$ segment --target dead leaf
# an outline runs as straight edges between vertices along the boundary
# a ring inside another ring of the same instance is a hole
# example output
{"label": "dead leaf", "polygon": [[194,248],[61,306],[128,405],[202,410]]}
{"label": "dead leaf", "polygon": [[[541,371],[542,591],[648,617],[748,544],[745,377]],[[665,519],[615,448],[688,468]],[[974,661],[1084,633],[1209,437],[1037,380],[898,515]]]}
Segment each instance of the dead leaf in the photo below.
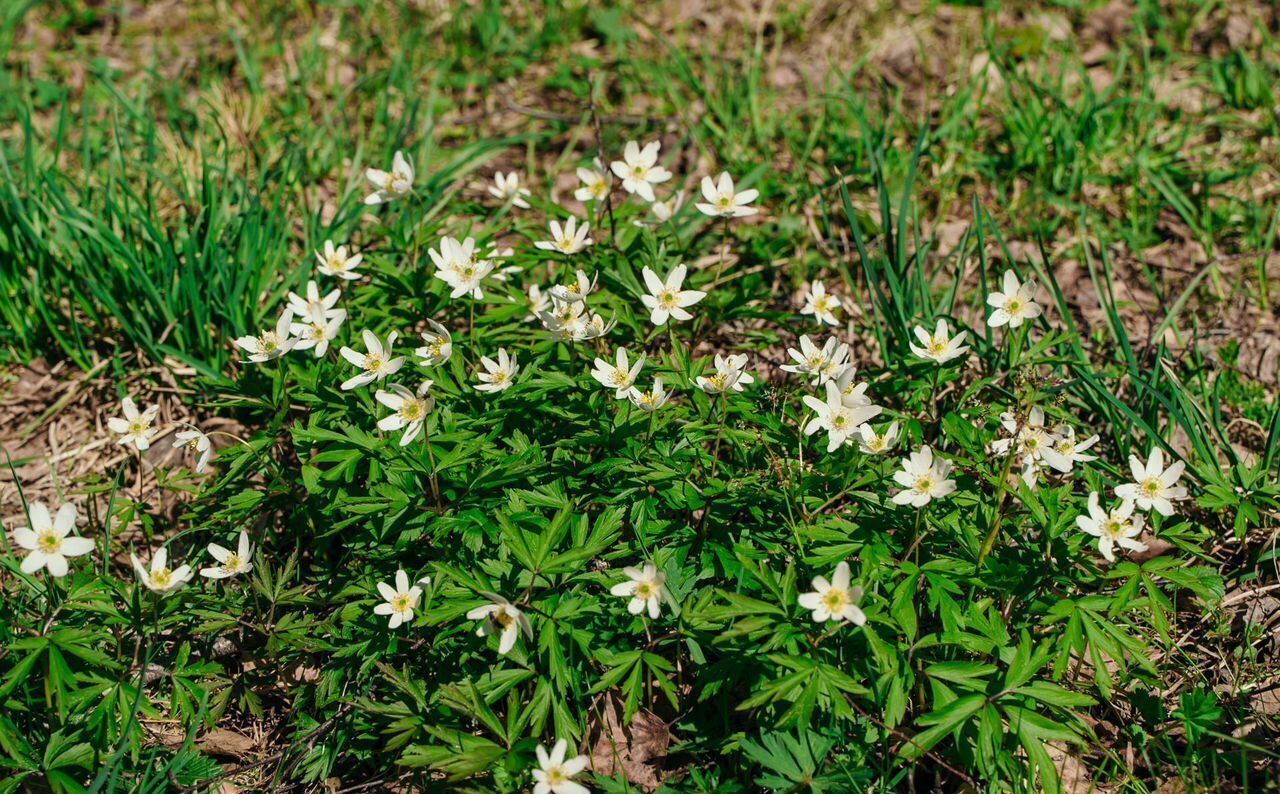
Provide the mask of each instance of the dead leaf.
{"label": "dead leaf", "polygon": [[661,785],[662,775],[661,761],[666,755],[672,737],[667,723],[651,712],[643,709],[637,712],[628,726],[622,726],[620,702],[611,694],[602,698],[600,711],[596,712],[603,720],[596,719],[591,731],[596,736],[591,754],[591,768],[599,774],[610,775],[623,771],[628,781],[647,791],[654,791]]}
{"label": "dead leaf", "polygon": [[258,743],[250,738],[232,730],[217,728],[205,734],[198,742],[199,747],[208,753],[228,757],[241,758],[253,750]]}

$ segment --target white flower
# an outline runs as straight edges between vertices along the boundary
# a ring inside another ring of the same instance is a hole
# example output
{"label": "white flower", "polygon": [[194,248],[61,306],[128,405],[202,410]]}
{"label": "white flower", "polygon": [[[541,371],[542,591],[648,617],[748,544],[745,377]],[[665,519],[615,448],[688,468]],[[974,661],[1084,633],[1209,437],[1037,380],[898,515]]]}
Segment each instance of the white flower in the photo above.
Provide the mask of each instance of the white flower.
{"label": "white flower", "polygon": [[1010,328],[1017,328],[1024,322],[1035,318],[1041,315],[1042,309],[1034,300],[1037,289],[1033,280],[1021,285],[1012,270],[1006,270],[1003,276],[1002,292],[993,292],[988,296],[987,303],[994,309],[986,321],[991,328],[1007,324]]}
{"label": "white flower", "polygon": [[426,344],[416,349],[414,355],[422,360],[418,363],[422,366],[437,366],[448,361],[452,353],[452,342],[451,335],[447,328],[433,319],[428,319],[428,330],[422,331],[420,335]]}
{"label": "white flower", "polygon": [[356,254],[348,255],[346,246],[335,246],[331,240],[324,242],[323,252],[317,250],[315,254],[320,263],[318,269],[321,274],[347,280],[357,280],[361,275],[355,270],[362,262],[362,254]]}
{"label": "white flower", "polygon": [[61,506],[55,518],[51,518],[48,508],[43,502],[30,503],[28,511],[29,527],[16,528],[13,535],[15,543],[28,552],[22,561],[20,567],[23,573],[31,574],[45,567],[51,576],[58,578],[65,576],[69,570],[67,558],[90,554],[94,549],[94,543],[86,538],[69,535],[75,525],[77,513],[75,506],[69,503]]}
{"label": "white flower", "polygon": [[652,390],[646,393],[634,388],[630,392],[629,398],[634,405],[646,412],[652,413],[660,409],[669,401],[670,393],[665,390],[661,377],[655,377]]}
{"label": "white flower", "polygon": [[955,481],[946,478],[952,467],[951,461],[941,458],[935,459],[931,448],[927,444],[903,459],[903,470],[895,473],[894,480],[904,488],[892,498],[896,504],[923,507],[932,500],[946,497],[956,489]]}
{"label": "white flower", "polygon": [[714,371],[710,376],[698,376],[695,382],[706,394],[715,395],[726,393],[731,391],[742,392],[744,386],[754,382],[754,376],[744,370],[749,358],[744,354],[738,354],[725,357],[718,354],[714,357]]}
{"label": "white flower", "polygon": [[325,314],[322,310],[307,316],[306,321],[294,322],[290,327],[292,349],[297,350],[313,349],[316,358],[322,358],[328,350],[329,343],[336,338],[341,327],[345,322],[347,315],[345,310],[337,309]]}
{"label": "white flower", "polygon": [[812,619],[821,624],[830,620],[840,622],[848,621],[858,626],[866,624],[866,616],[857,605],[863,594],[862,588],[856,586],[850,587],[851,574],[848,562],[841,561],[837,566],[830,582],[824,577],[818,576],[811,581],[815,591],[799,594],[798,603],[800,607],[813,612]]}
{"label": "white flower", "polygon": [[542,291],[539,285],[533,284],[528,287],[526,293],[525,306],[528,312],[525,322],[539,320],[542,313],[551,309],[551,299],[549,294]]}
{"label": "white flower", "polygon": [[968,331],[962,331],[952,337],[949,332],[948,325],[945,319],[939,319],[931,336],[923,326],[916,325],[914,333],[922,345],[909,344],[910,348],[917,357],[941,364],[966,355],[970,348],[963,345]]}
{"label": "white flower", "polygon": [[668,221],[677,214],[684,201],[684,191],[676,191],[664,201],[655,201],[651,204],[650,211],[659,223],[664,223]]}
{"label": "white flower", "polygon": [[626,349],[619,347],[616,352],[616,364],[610,364],[607,360],[600,358],[594,359],[594,368],[591,372],[592,377],[608,389],[615,389],[615,399],[628,399],[632,392],[635,381],[645,362],[645,356],[643,352],[633,367],[629,362],[629,357]]}
{"label": "white flower", "polygon": [[362,354],[346,346],[341,348],[340,353],[348,362],[362,370],[359,374],[343,382],[340,388],[344,390],[351,390],[377,381],[381,381],[401,368],[405,361],[405,357],[392,357],[393,345],[399,335],[395,332],[390,333],[384,345],[372,331],[364,330],[361,335],[367,351]]}
{"label": "white flower", "polygon": [[474,387],[479,391],[493,393],[504,391],[512,386],[518,370],[517,359],[515,355],[509,356],[504,348],[499,348],[497,362],[487,357],[481,357],[480,362],[485,371],[479,372],[476,377],[482,382]]}
{"label": "white flower", "polygon": [[190,566],[184,564],[176,569],[170,569],[167,564],[167,549],[163,547],[156,551],[152,557],[149,569],[143,565],[136,555],[131,552],[131,560],[141,583],[150,590],[163,596],[171,593],[178,589],[194,576]]}
{"label": "white flower", "polygon": [[616,317],[611,317],[610,321],[605,321],[599,313],[592,312],[578,331],[577,340],[589,340],[602,337],[608,333],[617,323]]}
{"label": "white flower", "polygon": [[566,255],[573,255],[583,250],[594,242],[587,236],[589,229],[589,224],[585,221],[579,226],[576,218],[570,217],[563,226],[555,219],[549,222],[550,240],[535,242],[535,247],[541,250],[557,251]]}
{"label": "white flower", "polygon": [[843,301],[837,296],[827,292],[823,282],[816,280],[811,282],[805,305],[800,309],[801,314],[814,316],[820,323],[835,326],[839,323],[836,312],[843,309]]}
{"label": "white flower", "polygon": [[629,566],[624,568],[623,572],[629,579],[614,586],[609,590],[612,595],[622,597],[629,597],[628,610],[630,614],[636,615],[647,609],[650,618],[657,619],[660,615],[660,604],[670,599],[664,585],[666,575],[659,572],[654,562],[645,562],[641,569]]}
{"label": "white flower", "polygon": [[754,207],[747,206],[759,196],[759,190],[753,189],[735,193],[734,183],[728,172],[721,172],[717,183],[709,176],[704,176],[701,183],[701,191],[707,203],[696,203],[697,208],[703,213],[713,217],[733,218],[754,215],[759,211]]}
{"label": "white flower", "polygon": [[514,647],[518,633],[523,632],[529,640],[533,637],[532,628],[528,619],[519,609],[502,597],[492,593],[483,593],[492,603],[468,611],[466,617],[470,620],[484,620],[477,632],[477,636],[499,635],[499,653],[505,655]]}
{"label": "white flower", "polygon": [[583,302],[595,290],[598,274],[594,273],[589,278],[584,271],[579,269],[575,271],[573,280],[565,284],[557,284],[552,286],[548,293],[553,299],[564,302]]}
{"label": "white flower", "polygon": [[593,168],[578,167],[576,173],[583,186],[576,189],[574,195],[575,199],[584,203],[591,200],[600,201],[608,195],[611,179],[608,172],[604,170],[598,158],[593,161]]}
{"label": "white flower", "polygon": [[318,286],[315,281],[308,281],[306,288],[306,299],[290,290],[287,296],[290,310],[298,317],[310,317],[317,314],[327,319],[335,316],[340,312],[345,314],[344,310],[334,308],[341,295],[340,290],[334,289],[324,296],[320,295]]}
{"label": "white flower", "polygon": [[883,409],[878,406],[867,404],[846,405],[844,397],[836,383],[828,381],[826,385],[826,402],[808,394],[803,397],[804,404],[816,412],[816,417],[809,421],[803,430],[806,435],[811,435],[820,430],[826,430],[828,434],[827,453],[833,452],[848,442],[858,430],[859,426],[879,415]]}
{"label": "white flower", "polygon": [[418,585],[430,583],[429,577],[424,577],[411,587],[406,573],[402,570],[398,570],[395,576],[395,589],[383,582],[377,583],[377,589],[386,602],[375,605],[374,614],[389,616],[388,627],[393,630],[412,620],[414,612],[418,605],[422,594],[422,588]]}
{"label": "white flower", "polygon": [[782,370],[812,377],[814,385],[821,385],[827,381],[838,377],[848,369],[849,346],[830,336],[822,348],[818,348],[806,334],[799,338],[800,349],[789,348],[788,353],[796,363],[781,366]]}
{"label": "white flower", "polygon": [[1084,532],[1098,538],[1098,550],[1108,562],[1115,562],[1114,546],[1118,545],[1123,548],[1133,551],[1147,551],[1147,545],[1135,540],[1143,530],[1144,520],[1141,516],[1133,517],[1135,507],[1134,502],[1123,499],[1118,507],[1108,511],[1101,508],[1099,493],[1090,493],[1088,505],[1088,515],[1082,514],[1076,517],[1076,524]]}
{"label": "white flower", "polygon": [[188,425],[189,429],[175,432],[174,448],[186,448],[198,456],[193,472],[201,473],[206,469],[214,451],[210,437],[195,426]]}
{"label": "white flower", "polygon": [[392,201],[411,192],[415,174],[413,167],[401,152],[397,151],[394,156],[392,170],[387,172],[376,169],[366,169],[366,179],[374,186],[375,191],[364,198],[365,205],[375,205]]}
{"label": "white flower", "polygon": [[260,336],[247,335],[234,340],[234,344],[248,353],[247,362],[260,363],[278,358],[291,350],[297,341],[289,337],[294,315],[292,309],[286,309],[279,318],[274,329],[263,332]]}
{"label": "white flower", "polygon": [[1022,468],[1021,476],[1028,487],[1035,488],[1036,477],[1046,464],[1059,472],[1066,473],[1072,469],[1072,460],[1059,454],[1055,447],[1058,440],[1045,425],[1044,410],[1039,406],[1032,406],[1025,419],[1021,421],[1013,411],[1006,411],[1001,416],[1001,424],[1010,435],[990,443],[991,450],[999,454],[1007,454],[1011,449],[1020,460]]}
{"label": "white flower", "polygon": [[427,394],[434,381],[424,379],[415,392],[400,384],[392,384],[388,390],[378,390],[375,394],[376,400],[394,412],[377,423],[378,428],[386,433],[404,428],[399,444],[406,447],[420,433],[428,414],[434,406],[436,400]]}
{"label": "white flower", "polygon": [[612,171],[622,182],[622,186],[627,192],[638,195],[647,202],[655,201],[653,186],[669,180],[672,175],[668,170],[656,164],[661,145],[658,141],[649,142],[642,150],[635,141],[629,141],[624,148],[623,161],[613,161],[610,166]]}
{"label": "white flower", "polygon": [[152,425],[159,412],[159,406],[150,406],[140,413],[132,398],[127,396],[122,399],[121,405],[123,416],[108,419],[108,428],[113,432],[120,435],[117,443],[127,446],[132,446],[139,452],[144,452],[149,449],[151,440],[158,431]]}
{"label": "white flower", "polygon": [[653,270],[646,266],[642,269],[642,276],[650,294],[640,296],[643,304],[650,310],[650,322],[656,326],[662,326],[671,318],[677,321],[687,321],[693,316],[685,309],[696,304],[706,297],[706,292],[695,290],[683,290],[682,286],[687,273],[687,266],[679,263],[668,275],[664,283]]}
{"label": "white flower", "polygon": [[215,566],[201,569],[200,574],[206,578],[215,579],[223,579],[250,572],[253,568],[251,560],[254,550],[246,531],[242,529],[239,534],[237,550],[233,552],[215,543],[209,543],[208,548],[209,553],[219,564]]}
{"label": "white flower", "polygon": [[1098,442],[1099,438],[1096,434],[1084,440],[1077,440],[1074,427],[1064,424],[1059,424],[1054,429],[1055,440],[1051,450],[1070,464],[1078,462],[1089,462],[1097,459],[1095,455],[1086,454],[1087,450],[1091,448]]}
{"label": "white flower", "polygon": [[861,440],[859,446],[860,451],[866,454],[880,454],[888,451],[895,446],[898,438],[899,428],[897,423],[893,421],[883,433],[879,433],[868,424],[861,425],[858,429]]}
{"label": "white flower", "polygon": [[536,783],[532,794],[590,794],[590,788],[571,780],[588,766],[589,758],[584,754],[566,760],[567,740],[560,739],[549,754],[542,744],[537,745],[536,752],[540,768],[532,771]]}
{"label": "white flower", "polygon": [[488,192],[494,197],[504,201],[510,200],[513,206],[522,209],[529,209],[531,205],[524,199],[531,194],[528,189],[521,187],[519,175],[513,171],[507,174],[499,171],[494,174],[494,185],[488,186]]}
{"label": "white flower", "polygon": [[583,303],[576,301],[562,301],[554,298],[552,308],[542,310],[539,314],[539,318],[543,325],[556,339],[564,341],[573,340],[582,338],[588,319]]}
{"label": "white flower", "polygon": [[491,274],[498,260],[492,256],[482,259],[478,258],[475,238],[468,237],[461,242],[451,237],[441,238],[439,253],[434,249],[429,249],[428,254],[437,267],[435,277],[443,281],[451,287],[451,298],[457,298],[469,294],[476,299],[483,299],[482,281]]}
{"label": "white flower", "polygon": [[1182,461],[1176,461],[1165,469],[1162,450],[1155,446],[1151,451],[1145,466],[1139,457],[1131,455],[1129,461],[1134,481],[1115,487],[1114,492],[1119,499],[1134,501],[1139,509],[1146,511],[1154,510],[1164,516],[1171,516],[1174,512],[1173,501],[1187,497],[1187,488],[1176,484],[1186,468]]}
{"label": "white flower", "polygon": [[674,191],[666,200],[653,202],[650,206],[650,213],[652,220],[638,219],[632,222],[639,227],[655,227],[667,222],[678,213],[684,202],[684,191]]}

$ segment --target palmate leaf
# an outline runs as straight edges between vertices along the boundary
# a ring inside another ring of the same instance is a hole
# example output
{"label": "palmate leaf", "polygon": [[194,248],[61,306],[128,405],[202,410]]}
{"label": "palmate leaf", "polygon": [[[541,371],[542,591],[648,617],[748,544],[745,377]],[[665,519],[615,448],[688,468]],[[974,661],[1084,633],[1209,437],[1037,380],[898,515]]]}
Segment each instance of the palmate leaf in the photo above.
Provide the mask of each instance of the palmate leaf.
{"label": "palmate leaf", "polygon": [[435,738],[440,744],[411,744],[400,754],[399,763],[407,767],[425,767],[445,773],[450,779],[457,780],[476,774],[491,768],[507,754],[506,749],[490,740],[451,728],[432,725],[427,725],[423,728]]}

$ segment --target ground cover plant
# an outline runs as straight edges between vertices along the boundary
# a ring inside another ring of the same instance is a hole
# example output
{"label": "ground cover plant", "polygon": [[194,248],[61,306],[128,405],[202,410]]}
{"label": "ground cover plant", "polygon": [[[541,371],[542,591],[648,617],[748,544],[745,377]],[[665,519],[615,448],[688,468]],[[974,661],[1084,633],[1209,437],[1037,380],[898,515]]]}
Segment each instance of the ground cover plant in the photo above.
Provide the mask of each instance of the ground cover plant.
{"label": "ground cover plant", "polygon": [[780,8],[536,3],[148,6],[68,3],[7,8],[0,176],[0,295],[7,374],[0,656],[0,787],[7,791],[920,791],[1259,790],[1275,779],[1279,404],[1276,400],[1276,11],[1242,4],[1048,3],[1016,8],[817,2]]}

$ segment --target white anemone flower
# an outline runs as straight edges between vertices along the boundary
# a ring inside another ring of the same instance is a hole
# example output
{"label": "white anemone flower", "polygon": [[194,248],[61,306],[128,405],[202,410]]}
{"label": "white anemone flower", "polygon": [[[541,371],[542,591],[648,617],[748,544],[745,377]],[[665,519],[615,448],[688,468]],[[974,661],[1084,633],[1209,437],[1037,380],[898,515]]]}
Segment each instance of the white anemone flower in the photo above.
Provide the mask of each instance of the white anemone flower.
{"label": "white anemone flower", "polygon": [[578,253],[593,244],[593,240],[587,236],[589,231],[589,223],[583,221],[579,227],[577,218],[570,217],[563,226],[556,220],[549,221],[550,240],[540,241],[535,241],[535,247],[541,250],[560,252],[565,255],[572,255]]}
{"label": "white anemone flower", "polygon": [[951,461],[941,458],[935,458],[931,446],[925,445],[918,450],[910,453],[909,457],[903,459],[903,469],[894,475],[894,480],[904,488],[892,498],[895,503],[901,505],[910,505],[918,508],[927,505],[930,501],[943,498],[951,494],[956,488],[955,482],[947,477],[952,467]]}
{"label": "white anemone flower", "polygon": [[748,362],[747,354],[733,354],[726,357],[718,354],[714,357],[714,369],[711,375],[697,377],[695,382],[701,390],[710,395],[726,394],[730,392],[743,392],[743,387],[754,382],[754,376],[745,369]]}
{"label": "white anemone flower", "polygon": [[1032,280],[1022,285],[1013,270],[1006,270],[1003,276],[1002,291],[989,293],[987,304],[994,308],[987,320],[989,327],[998,327],[1006,324],[1011,328],[1017,328],[1024,322],[1034,319],[1042,314],[1042,309],[1034,300],[1037,290],[1036,284]]}
{"label": "white anemone flower", "polygon": [[647,202],[656,201],[653,186],[667,181],[672,178],[672,173],[656,163],[661,147],[660,141],[649,142],[642,149],[636,141],[630,141],[624,146],[623,160],[610,163],[611,171],[622,181],[622,186],[626,192],[638,195]]}
{"label": "white anemone flower", "polygon": [[897,443],[899,432],[899,426],[897,422],[893,422],[882,432],[877,431],[869,424],[863,424],[858,429],[860,439],[859,446],[860,451],[866,454],[876,455],[884,453],[892,449]]}
{"label": "white anemone flower", "polygon": [[363,259],[363,255],[358,253],[348,254],[347,246],[335,246],[332,240],[326,240],[322,251],[316,251],[315,254],[320,263],[317,269],[322,275],[348,280],[356,280],[360,278],[360,273],[356,271]]}
{"label": "white anemone flower", "polygon": [[967,354],[970,348],[962,345],[967,336],[967,331],[962,331],[951,337],[946,320],[939,318],[934,331],[931,335],[923,326],[916,325],[913,332],[922,345],[909,344],[911,350],[917,357],[927,360],[931,360],[938,364],[943,364]]}
{"label": "white anemone flower", "polygon": [[735,218],[755,215],[758,211],[756,207],[747,206],[759,196],[759,191],[754,188],[736,193],[733,178],[726,172],[722,172],[715,182],[710,176],[704,176],[701,182],[701,191],[706,203],[696,203],[697,209],[708,216],[726,218]]}
{"label": "white anemone flower", "polygon": [[216,543],[210,543],[207,548],[211,556],[218,562],[217,566],[207,567],[200,570],[202,576],[212,579],[224,579],[251,572],[253,568],[252,559],[254,549],[246,531],[242,529],[239,534],[237,547],[235,551],[229,550]]}
{"label": "white anemone flower", "polygon": [[1055,441],[1052,448],[1055,453],[1071,463],[1096,461],[1096,455],[1087,454],[1087,450],[1093,447],[1099,440],[1099,435],[1094,435],[1082,440],[1077,439],[1075,429],[1067,424],[1059,424],[1054,429]]}
{"label": "white anemone flower", "polygon": [[435,277],[443,281],[451,287],[450,297],[455,299],[468,294],[476,300],[483,298],[482,283],[493,271],[499,258],[491,257],[482,259],[478,256],[475,238],[468,237],[460,242],[450,237],[443,237],[440,242],[440,252],[432,248],[427,252],[437,267]]}
{"label": "white anemone flower", "polygon": [[648,413],[655,412],[667,404],[670,398],[670,393],[665,390],[661,377],[655,377],[652,389],[648,393],[633,388],[629,396],[631,401],[635,406]]}
{"label": "white anemone flower", "polygon": [[585,320],[577,332],[576,340],[587,341],[605,336],[617,323],[616,317],[611,316],[610,320],[605,321],[599,313],[592,312]]}
{"label": "white anemone flower", "polygon": [[477,373],[477,377],[482,382],[475,386],[476,390],[488,393],[495,393],[507,390],[512,386],[519,369],[516,355],[508,355],[506,348],[499,348],[496,361],[488,357],[481,357],[480,362],[485,371]]}
{"label": "white anemone flower", "polygon": [[210,436],[193,425],[187,425],[188,429],[176,432],[173,448],[185,448],[197,457],[196,463],[193,469],[194,473],[203,473],[208,466],[214,450]]}
{"label": "white anemone flower", "polygon": [[432,319],[427,319],[428,329],[421,332],[420,336],[425,344],[415,350],[414,355],[420,359],[420,366],[438,366],[448,361],[452,354],[452,338],[448,329],[440,323]]}
{"label": "white anemone flower", "polygon": [[366,178],[376,189],[363,200],[365,205],[376,205],[393,201],[411,193],[415,176],[414,168],[401,151],[397,151],[393,158],[392,168],[390,172],[370,168],[366,170]]}
{"label": "white anemone flower", "polygon": [[1083,514],[1076,517],[1076,524],[1084,532],[1098,538],[1098,549],[1102,556],[1109,562],[1115,563],[1114,549],[1117,545],[1127,550],[1140,552],[1148,550],[1147,545],[1135,540],[1143,531],[1144,521],[1142,516],[1133,517],[1135,503],[1128,500],[1122,500],[1119,506],[1110,510],[1104,509],[1100,504],[1099,493],[1090,493],[1087,515]]}
{"label": "white anemone flower", "polygon": [[153,405],[140,412],[131,397],[127,396],[121,400],[122,416],[109,419],[107,424],[109,429],[120,436],[117,441],[121,445],[134,447],[138,452],[145,452],[150,446],[151,440],[158,431],[153,424],[159,412],[159,407]]}
{"label": "white anemone flower", "polygon": [[43,502],[33,502],[28,509],[28,519],[30,526],[14,529],[13,538],[17,545],[28,552],[19,566],[23,573],[32,574],[44,568],[56,579],[67,575],[69,568],[67,558],[86,555],[94,551],[94,543],[86,538],[69,535],[75,526],[77,511],[73,504],[62,504],[55,517],[51,517],[48,507]]}
{"label": "white anemone flower", "polygon": [[847,562],[842,561],[838,564],[830,582],[823,576],[816,576],[812,581],[813,591],[798,595],[798,603],[801,608],[812,611],[812,618],[815,622],[824,623],[828,621],[849,622],[861,627],[866,624],[866,616],[858,606],[863,594],[862,588],[851,585],[851,571]]}
{"label": "white anemone flower", "polygon": [[313,280],[309,280],[306,286],[306,298],[291,291],[287,295],[289,307],[296,317],[309,317],[317,313],[326,318],[335,317],[339,312],[346,313],[341,309],[334,309],[341,296],[341,290],[335,289],[324,295],[320,294],[318,284]]}
{"label": "white anemone flower", "polygon": [[488,187],[489,194],[503,201],[510,201],[513,206],[522,209],[529,209],[530,205],[525,198],[531,195],[530,190],[521,186],[519,175],[515,171],[505,174],[499,171],[494,174],[494,184]]}
{"label": "white anemone flower", "polygon": [[807,423],[804,429],[805,435],[812,435],[820,430],[826,430],[828,434],[827,453],[833,452],[850,441],[860,426],[879,415],[883,409],[878,406],[856,402],[852,405],[847,405],[843,395],[835,382],[829,380],[826,385],[826,401],[810,395],[803,396],[803,403],[815,412],[816,416]]}
{"label": "white anemone flower", "polygon": [[642,276],[650,294],[641,295],[641,301],[650,311],[650,322],[656,326],[662,326],[670,319],[681,322],[692,319],[692,315],[685,309],[696,304],[705,298],[707,293],[703,291],[682,289],[687,273],[687,266],[679,263],[667,276],[665,281],[661,280],[656,273],[647,266],[642,269]]}
{"label": "white anemone flower", "polygon": [[388,627],[393,630],[411,621],[422,596],[422,585],[429,583],[430,579],[425,576],[411,587],[407,574],[402,570],[397,570],[395,577],[395,589],[383,581],[376,586],[380,594],[385,600],[374,607],[374,614],[382,616],[389,616]]}
{"label": "white anemone flower", "polygon": [[1139,457],[1130,455],[1129,462],[1134,481],[1115,487],[1114,492],[1118,498],[1135,502],[1138,508],[1145,511],[1153,510],[1168,517],[1174,513],[1173,501],[1180,500],[1187,496],[1186,488],[1177,484],[1185,469],[1183,461],[1176,461],[1165,469],[1163,451],[1158,447],[1153,447],[1145,464]]}
{"label": "white anemone flower", "polygon": [[294,350],[313,350],[315,358],[322,358],[327,352],[330,342],[336,338],[347,317],[346,310],[336,309],[327,314],[320,310],[306,316],[305,321],[292,322],[290,329]]}
{"label": "white anemone flower", "polygon": [[575,270],[573,279],[566,283],[553,285],[549,291],[550,296],[556,300],[564,302],[583,302],[595,290],[599,274],[593,273],[589,278],[584,270]]}
{"label": "white anemone flower", "polygon": [[551,307],[540,312],[539,319],[545,328],[559,341],[569,341],[583,339],[586,326],[590,319],[582,302],[578,301],[565,301],[553,297]]}
{"label": "white anemone flower", "polygon": [[257,336],[247,335],[234,340],[235,345],[249,354],[245,360],[252,363],[261,363],[279,358],[292,349],[297,342],[290,335],[294,314],[291,309],[286,309],[278,319],[274,330],[268,330]]}
{"label": "white anemone flower", "polygon": [[598,159],[594,160],[592,168],[582,167],[577,168],[576,173],[582,185],[575,190],[574,198],[580,202],[595,201],[601,201],[609,194],[611,178]]}
{"label": "white anemone flower", "polygon": [[670,599],[665,587],[665,574],[659,571],[653,562],[645,562],[641,568],[629,566],[624,568],[623,572],[629,579],[612,587],[609,592],[615,596],[630,598],[627,609],[630,614],[636,615],[646,610],[650,618],[657,619],[660,615],[661,603]]}
{"label": "white anemone flower", "polygon": [[608,389],[615,389],[615,398],[620,400],[627,399],[634,390],[635,381],[644,365],[646,358],[643,352],[634,365],[630,364],[629,357],[626,348],[618,347],[615,356],[615,365],[602,358],[594,359],[594,368],[591,372],[592,377]]}
{"label": "white anemone flower", "polygon": [[590,794],[589,788],[572,780],[587,767],[590,759],[585,755],[578,755],[572,758],[566,759],[568,745],[566,739],[559,739],[549,754],[544,745],[540,744],[535,748],[540,769],[531,771],[536,782],[532,794]]}
{"label": "white anemone flower", "polygon": [[536,321],[540,319],[542,313],[551,310],[551,296],[547,293],[543,292],[540,286],[536,284],[528,285],[525,295],[524,305],[528,313],[524,319],[525,322]]}
{"label": "white anemone flower", "polygon": [[361,335],[367,351],[363,354],[345,346],[341,348],[340,353],[349,363],[361,369],[361,373],[341,383],[341,390],[351,390],[375,382],[379,382],[398,371],[405,362],[405,357],[392,357],[393,346],[398,336],[397,332],[391,332],[384,345],[372,331],[365,329]]}
{"label": "white anemone flower", "polygon": [[649,218],[633,220],[635,226],[643,228],[654,228],[670,221],[679,211],[683,205],[685,195],[683,191],[675,191],[664,200],[659,201],[655,200],[650,206]]}
{"label": "white anemone flower", "polygon": [[810,283],[806,301],[799,313],[806,315],[812,315],[820,323],[832,326],[840,324],[836,313],[844,308],[843,300],[832,293],[828,293],[823,281],[815,280]]}
{"label": "white anemone flower", "polygon": [[407,447],[421,431],[428,415],[435,405],[435,399],[427,393],[434,381],[424,380],[414,392],[401,384],[392,384],[388,390],[377,390],[374,399],[394,412],[378,422],[376,427],[385,432],[392,432],[404,429],[398,445]]}
{"label": "white anemone flower", "polygon": [[493,593],[482,593],[491,603],[468,611],[466,617],[470,620],[484,620],[477,632],[477,636],[483,637],[493,635],[499,636],[499,653],[504,656],[514,647],[518,634],[522,633],[532,641],[533,635],[531,623],[523,612],[504,598]]}
{"label": "white anemone flower", "polygon": [[148,589],[163,596],[173,593],[193,578],[193,572],[189,565],[182,565],[175,569],[168,568],[167,549],[162,547],[154,552],[149,568],[143,565],[137,556],[131,552],[131,560],[140,582]]}
{"label": "white anemone flower", "polygon": [[838,377],[848,370],[849,346],[834,337],[829,337],[821,349],[806,335],[802,335],[799,340],[800,348],[788,348],[788,353],[795,363],[781,366],[781,370],[811,377],[813,385],[822,385],[827,381]]}

